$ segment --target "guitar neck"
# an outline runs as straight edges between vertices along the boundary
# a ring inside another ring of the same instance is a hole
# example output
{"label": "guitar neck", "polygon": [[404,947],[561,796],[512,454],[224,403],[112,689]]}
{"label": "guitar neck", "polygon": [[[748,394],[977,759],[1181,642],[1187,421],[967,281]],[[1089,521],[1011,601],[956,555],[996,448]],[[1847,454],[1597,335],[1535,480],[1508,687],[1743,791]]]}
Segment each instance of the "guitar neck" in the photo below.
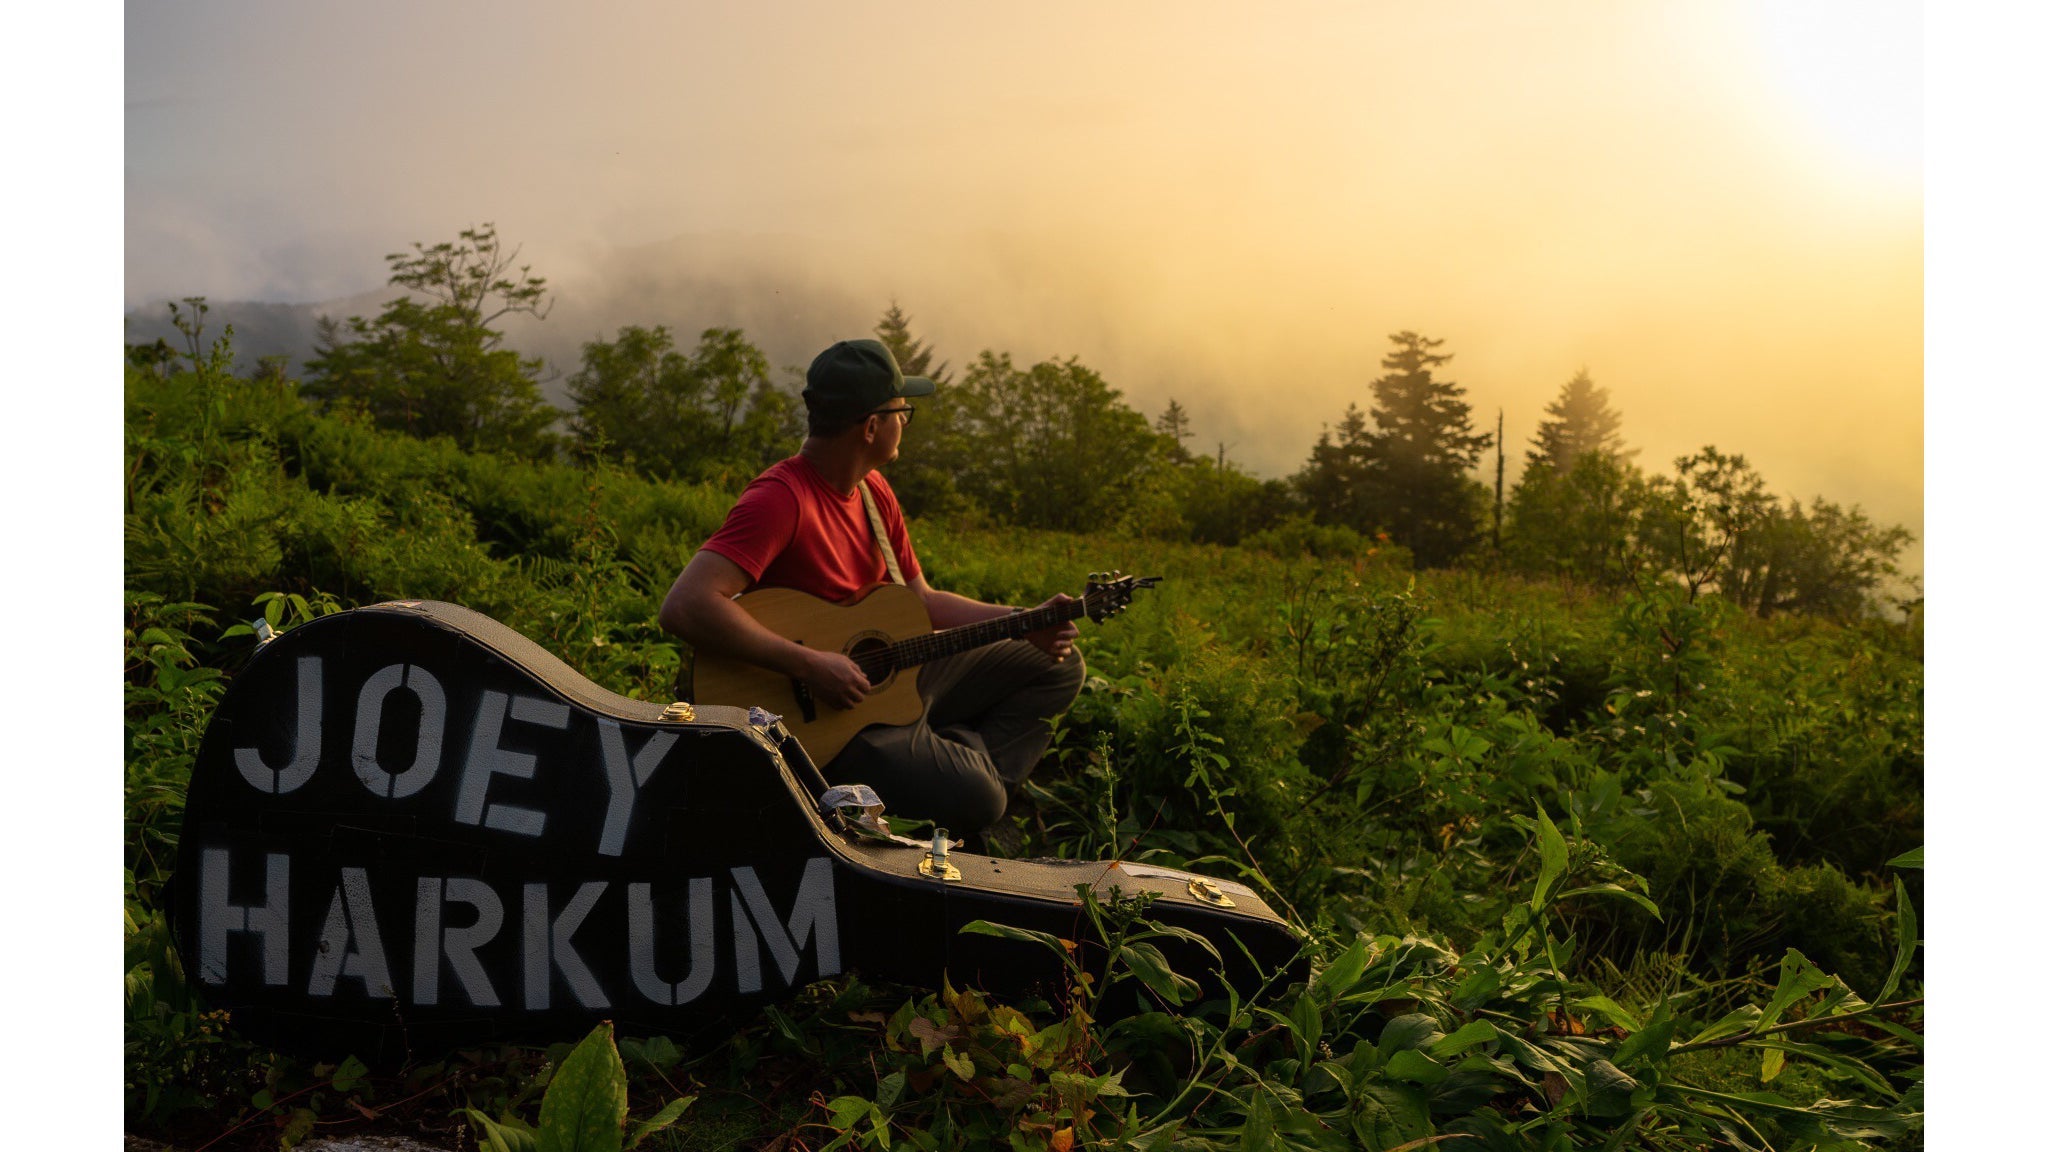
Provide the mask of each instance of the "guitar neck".
{"label": "guitar neck", "polygon": [[891,645],[888,650],[889,664],[898,668],[915,666],[1005,640],[1022,638],[1027,633],[1075,619],[1086,613],[1086,598],[1064,601],[906,639]]}

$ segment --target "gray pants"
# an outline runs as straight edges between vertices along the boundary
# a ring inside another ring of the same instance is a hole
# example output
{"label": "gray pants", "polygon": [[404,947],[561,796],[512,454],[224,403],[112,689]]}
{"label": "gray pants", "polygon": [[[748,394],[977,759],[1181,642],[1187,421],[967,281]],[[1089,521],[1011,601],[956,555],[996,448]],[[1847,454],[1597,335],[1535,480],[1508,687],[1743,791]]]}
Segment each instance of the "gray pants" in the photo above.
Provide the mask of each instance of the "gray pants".
{"label": "gray pants", "polygon": [[1012,639],[933,662],[919,669],[918,689],[926,704],[923,718],[910,725],[869,727],[856,736],[822,769],[829,783],[864,783],[874,788],[892,814],[932,820],[955,835],[979,832],[1002,818],[1010,792],[1025,780],[1049,745],[1051,720],[1075,701],[1086,671],[1079,652],[1059,662],[1028,642]]}

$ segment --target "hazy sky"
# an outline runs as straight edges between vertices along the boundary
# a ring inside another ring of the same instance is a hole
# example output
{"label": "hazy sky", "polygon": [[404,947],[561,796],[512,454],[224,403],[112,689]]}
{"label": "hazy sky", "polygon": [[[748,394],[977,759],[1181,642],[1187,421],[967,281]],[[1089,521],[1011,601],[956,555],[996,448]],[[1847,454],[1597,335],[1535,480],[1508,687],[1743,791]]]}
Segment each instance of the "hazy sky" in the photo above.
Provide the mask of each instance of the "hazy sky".
{"label": "hazy sky", "polygon": [[1513,462],[1557,389],[1581,366],[1610,391],[1646,467],[1709,443],[1750,456],[1777,492],[1858,502],[1878,517],[1922,531],[1920,6],[1893,2],[1166,4],[887,4],[838,2],[743,5],[131,3],[126,10],[126,292],[129,304],[176,295],[315,302],[379,287],[385,253],[492,220],[558,292],[547,341],[566,349],[625,323],[667,323],[682,333],[738,321],[807,350],[866,328],[893,297],[956,369],[986,347],[1022,361],[1076,354],[1150,414],[1179,398],[1201,442],[1266,476],[1290,473],[1349,401],[1365,405],[1391,331],[1440,336],[1485,428],[1504,407]]}

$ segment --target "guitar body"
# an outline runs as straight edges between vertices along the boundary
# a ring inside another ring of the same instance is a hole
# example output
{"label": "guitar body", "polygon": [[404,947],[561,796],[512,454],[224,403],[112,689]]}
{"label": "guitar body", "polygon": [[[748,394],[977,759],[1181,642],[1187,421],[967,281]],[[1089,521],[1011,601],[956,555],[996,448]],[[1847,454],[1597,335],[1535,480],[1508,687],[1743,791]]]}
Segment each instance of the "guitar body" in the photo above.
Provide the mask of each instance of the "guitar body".
{"label": "guitar body", "polygon": [[[693,674],[693,692],[696,703],[762,708],[778,716],[819,765],[830,762],[861,729],[874,725],[912,724],[924,713],[914,665],[889,673],[859,706],[846,711],[809,699],[809,693],[789,676],[708,653],[698,655]],[[774,633],[810,648],[853,655],[933,631],[920,595],[903,584],[882,584],[871,587],[851,604],[836,604],[797,590],[765,588],[742,595],[734,602]]]}

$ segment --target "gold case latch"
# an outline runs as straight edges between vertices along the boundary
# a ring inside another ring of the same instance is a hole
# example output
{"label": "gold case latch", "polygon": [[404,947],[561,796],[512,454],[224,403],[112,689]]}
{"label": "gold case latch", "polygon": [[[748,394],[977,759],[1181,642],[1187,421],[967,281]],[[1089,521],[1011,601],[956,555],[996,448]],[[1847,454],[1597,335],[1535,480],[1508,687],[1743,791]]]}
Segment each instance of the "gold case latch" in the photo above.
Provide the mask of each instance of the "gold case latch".
{"label": "gold case latch", "polygon": [[945,881],[959,881],[963,875],[956,866],[950,863],[947,857],[948,843],[948,833],[946,828],[934,828],[930,849],[919,862],[918,869],[921,875]]}

